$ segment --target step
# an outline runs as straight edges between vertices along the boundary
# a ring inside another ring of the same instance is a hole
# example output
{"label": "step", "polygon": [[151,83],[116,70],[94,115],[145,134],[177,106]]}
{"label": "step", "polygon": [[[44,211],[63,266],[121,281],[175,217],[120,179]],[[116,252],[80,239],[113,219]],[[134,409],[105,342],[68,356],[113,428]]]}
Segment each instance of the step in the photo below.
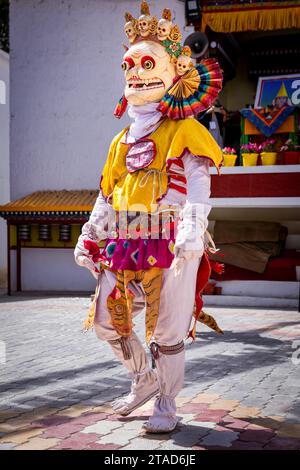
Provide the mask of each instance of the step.
{"label": "step", "polygon": [[217,281],[216,285],[222,287],[222,295],[227,296],[238,296],[270,298],[298,299],[299,295],[299,281],[294,282],[290,281],[286,282],[280,281],[264,281],[260,280],[256,281],[249,280],[232,280],[230,281]]}
{"label": "step", "polygon": [[[260,307],[271,308],[276,308],[293,309],[298,310],[298,298],[269,297],[255,296],[233,295],[203,295],[204,307],[204,311],[206,306],[231,307],[252,307],[256,308]],[[300,319],[300,313],[299,315],[299,321]]]}

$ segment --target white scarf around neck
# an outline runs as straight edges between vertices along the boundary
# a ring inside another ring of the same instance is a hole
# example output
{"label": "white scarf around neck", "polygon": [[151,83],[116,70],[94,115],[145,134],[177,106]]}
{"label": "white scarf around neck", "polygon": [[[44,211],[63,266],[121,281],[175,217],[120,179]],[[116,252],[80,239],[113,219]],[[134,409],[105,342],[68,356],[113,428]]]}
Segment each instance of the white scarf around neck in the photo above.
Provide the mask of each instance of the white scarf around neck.
{"label": "white scarf around neck", "polygon": [[162,113],[157,110],[158,103],[150,103],[138,106],[136,105],[128,105],[128,115],[133,121],[130,126],[127,138],[127,143],[133,142],[147,135],[155,130],[159,125],[162,118]]}

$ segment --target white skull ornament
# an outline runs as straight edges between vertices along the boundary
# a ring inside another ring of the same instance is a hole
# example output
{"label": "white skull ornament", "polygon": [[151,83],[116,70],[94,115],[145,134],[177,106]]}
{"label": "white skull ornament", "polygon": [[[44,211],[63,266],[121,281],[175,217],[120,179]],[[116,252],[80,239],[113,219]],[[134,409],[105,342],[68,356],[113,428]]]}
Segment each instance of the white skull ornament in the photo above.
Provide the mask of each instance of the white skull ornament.
{"label": "white skull ornament", "polygon": [[172,22],[166,19],[163,18],[159,20],[158,25],[157,32],[157,36],[160,41],[163,41],[167,39],[171,31],[172,27]]}
{"label": "white skull ornament", "polygon": [[145,38],[146,37],[150,34],[150,23],[152,18],[150,16],[146,15],[141,15],[138,21],[138,28],[141,36]]}
{"label": "white skull ornament", "polygon": [[132,22],[134,21],[129,21],[125,24],[124,29],[125,33],[128,38],[129,42],[132,43],[134,42],[137,36],[134,23]]}
{"label": "white skull ornament", "polygon": [[192,66],[191,60],[189,56],[185,55],[180,55],[177,61],[176,66],[177,75],[181,76],[185,74]]}

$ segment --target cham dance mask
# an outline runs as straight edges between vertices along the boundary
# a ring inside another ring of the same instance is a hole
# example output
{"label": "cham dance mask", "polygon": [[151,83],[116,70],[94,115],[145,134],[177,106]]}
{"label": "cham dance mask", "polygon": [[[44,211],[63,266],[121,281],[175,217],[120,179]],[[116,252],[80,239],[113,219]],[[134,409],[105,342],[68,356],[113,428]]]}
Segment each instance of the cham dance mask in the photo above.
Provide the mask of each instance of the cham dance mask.
{"label": "cham dance mask", "polygon": [[115,116],[120,118],[126,109],[127,103],[134,105],[143,105],[157,101],[159,111],[164,115],[174,119],[182,119],[196,115],[210,106],[217,96],[222,87],[222,73],[218,63],[215,59],[205,59],[199,64],[194,66],[191,60],[191,51],[189,47],[181,45],[182,36],[178,26],[172,22],[171,9],[163,9],[162,18],[158,20],[156,16],[152,16],[147,2],[143,1],[139,18],[134,18],[131,13],[126,13],[124,30],[130,46],[124,46],[126,50],[123,58],[122,65],[126,83],[124,93],[115,110]]}

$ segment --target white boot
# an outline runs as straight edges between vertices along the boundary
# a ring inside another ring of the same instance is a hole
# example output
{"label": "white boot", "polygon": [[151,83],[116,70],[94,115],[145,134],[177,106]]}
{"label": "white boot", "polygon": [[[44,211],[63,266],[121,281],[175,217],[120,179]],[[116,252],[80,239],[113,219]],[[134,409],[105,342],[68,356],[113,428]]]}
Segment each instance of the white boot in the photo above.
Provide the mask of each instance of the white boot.
{"label": "white boot", "polygon": [[129,371],[133,379],[130,392],[126,397],[122,397],[116,400],[111,404],[115,412],[123,416],[127,416],[135,410],[143,405],[159,392],[159,387],[156,373],[149,367],[147,355],[145,350],[135,333],[134,333],[128,338],[120,338],[109,342],[115,354],[121,361]]}
{"label": "white boot", "polygon": [[148,368],[143,371],[139,373],[134,374],[130,392],[125,398],[121,398],[113,402],[112,406],[115,412],[123,416],[127,416],[135,410],[143,405],[147,402],[153,397],[159,393],[159,390],[157,378],[155,372]]}
{"label": "white boot", "polygon": [[183,341],[176,345],[170,346],[160,346],[152,342],[151,349],[152,355],[156,363],[158,378],[160,389],[160,393],[155,402],[153,414],[144,426],[145,430],[150,433],[164,433],[174,431],[178,422],[178,418],[176,415],[176,407],[175,398],[183,386],[184,378],[184,364],[185,360],[184,345]]}
{"label": "white boot", "polygon": [[150,433],[165,433],[173,431],[176,427],[178,422],[178,418],[176,415],[176,406],[175,399],[165,396],[161,394],[156,400],[154,406],[153,415],[149,418],[148,422],[144,426],[145,430]]}

